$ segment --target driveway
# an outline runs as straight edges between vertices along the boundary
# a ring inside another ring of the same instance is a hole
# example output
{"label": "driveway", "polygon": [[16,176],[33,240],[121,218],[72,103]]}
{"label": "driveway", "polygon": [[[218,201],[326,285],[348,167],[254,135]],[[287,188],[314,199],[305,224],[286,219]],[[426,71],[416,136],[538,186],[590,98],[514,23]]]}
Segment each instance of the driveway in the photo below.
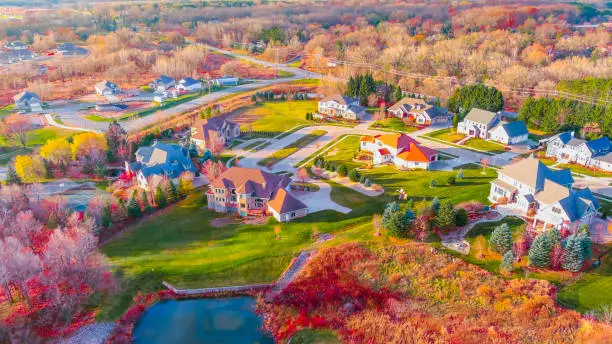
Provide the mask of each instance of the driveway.
{"label": "driveway", "polygon": [[331,193],[332,189],[330,185],[324,182],[318,181],[313,181],[312,183],[317,185],[320,189],[316,192],[299,191],[293,191],[292,194],[308,206],[308,212],[312,213],[324,210],[334,210],[347,215],[352,209],[340,205],[334,202],[331,198]]}

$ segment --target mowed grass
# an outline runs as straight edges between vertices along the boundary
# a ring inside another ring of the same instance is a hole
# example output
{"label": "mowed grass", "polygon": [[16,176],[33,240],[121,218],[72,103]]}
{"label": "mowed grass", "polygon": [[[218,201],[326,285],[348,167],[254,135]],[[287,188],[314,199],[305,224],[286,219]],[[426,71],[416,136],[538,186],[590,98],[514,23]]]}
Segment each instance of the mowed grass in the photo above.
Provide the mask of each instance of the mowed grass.
{"label": "mowed grass", "polygon": [[265,158],[257,162],[258,165],[263,166],[272,166],[296,152],[300,149],[308,145],[327,133],[326,131],[322,130],[315,130],[297,140],[286,146],[282,149],[277,151]]}
{"label": "mowed grass", "polygon": [[257,118],[251,125],[253,131],[262,131],[280,133],[284,132],[296,126],[310,124],[305,118],[307,112],[311,113],[316,112],[318,108],[317,101],[313,100],[296,101],[288,100],[289,101],[266,102],[253,108],[248,108],[243,111],[248,111],[248,115],[256,116]]}
{"label": "mowed grass", "polygon": [[464,142],[463,146],[468,147],[482,151],[491,153],[496,154],[505,153],[504,145],[493,142],[487,141],[483,139],[479,138],[473,138]]}
{"label": "mowed grass", "polygon": [[296,333],[289,341],[293,344],[337,344],[341,343],[337,336],[333,332],[329,330],[323,330],[305,329]]}
{"label": "mowed grass", "polygon": [[555,168],[564,169],[569,168],[572,172],[589,176],[596,177],[612,177],[612,172],[608,172],[604,171],[591,169],[587,167],[581,165],[575,164],[560,164],[554,167],[557,167]]}
{"label": "mowed grass", "polygon": [[[497,143],[484,140],[480,138],[472,138],[463,143],[463,145],[455,145],[459,147],[469,148],[494,154],[497,154],[505,152],[504,145]],[[449,143],[454,144],[467,136],[456,132],[455,128],[447,128],[442,130],[434,131],[423,136],[442,141]]]}
{"label": "mowed grass", "polygon": [[46,127],[43,128],[32,130],[27,133],[26,148],[23,148],[18,140],[13,137],[0,136],[0,165],[5,165],[17,155],[21,155],[28,154],[38,147],[45,144],[48,140],[59,138],[66,138],[79,132],[75,131],[53,127]]}
{"label": "mowed grass", "polygon": [[407,126],[401,119],[394,117],[395,118],[390,118],[376,121],[370,126],[371,128],[388,130],[393,131],[408,133],[413,132],[418,130],[418,128],[413,126]]}
{"label": "mowed grass", "polygon": [[464,134],[457,133],[455,129],[451,128],[447,128],[442,130],[434,131],[432,132],[424,135],[424,136],[429,137],[440,140],[445,141],[450,143],[454,143],[461,140],[461,139],[466,138]]}
{"label": "mowed grass", "polygon": [[[313,245],[314,241],[311,237],[314,231],[335,233],[368,221],[370,216],[343,215],[329,210],[311,214],[292,223],[253,225],[233,224],[218,228],[210,225],[210,220],[224,215],[206,210],[205,199],[201,191],[156,215],[137,224],[121,237],[103,247],[102,252],[109,257],[113,268],[121,280],[119,294],[107,297],[101,308],[100,320],[110,320],[118,318],[139,291],[146,293],[164,289],[161,281],[167,281],[181,288],[196,288],[272,282],[276,280],[300,251]],[[281,227],[280,239],[276,239],[275,229]]]}

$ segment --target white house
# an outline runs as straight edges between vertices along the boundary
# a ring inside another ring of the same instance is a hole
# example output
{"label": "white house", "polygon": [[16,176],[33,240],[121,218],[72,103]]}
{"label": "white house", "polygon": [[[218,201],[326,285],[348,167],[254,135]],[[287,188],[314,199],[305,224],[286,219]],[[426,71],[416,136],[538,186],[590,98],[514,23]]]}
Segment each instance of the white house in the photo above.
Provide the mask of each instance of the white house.
{"label": "white house", "polygon": [[360,139],[360,150],[368,152],[372,154],[372,161],[374,165],[387,164],[392,164],[401,169],[429,169],[431,163],[438,160],[438,153],[434,150],[424,146],[414,139],[406,134],[395,133],[389,134],[373,136],[365,136]]}
{"label": "white house", "polygon": [[426,102],[424,99],[416,98],[404,97],[386,110],[391,114],[396,117],[419,125],[428,126],[432,124],[444,124],[449,122],[450,117],[448,111],[445,109]]}
{"label": "white house", "polygon": [[4,46],[6,49],[13,50],[25,50],[27,49],[27,45],[21,41],[9,41],[11,42],[6,42]]}
{"label": "white house", "polygon": [[574,132],[565,132],[555,136],[548,140],[546,152],[546,156],[554,158],[561,162],[569,162],[579,164],[585,166],[602,170],[612,172],[612,143],[608,137],[604,136],[596,140],[588,141],[574,137]]}
{"label": "white house", "polygon": [[177,83],[176,88],[178,91],[183,92],[195,92],[199,91],[203,89],[203,86],[201,82],[192,78],[188,77],[182,79]]}
{"label": "white house", "polygon": [[20,110],[29,111],[42,111],[41,100],[37,94],[33,92],[29,91],[24,91],[12,97],[16,105]]}
{"label": "white house", "polygon": [[222,117],[215,117],[198,121],[191,127],[191,140],[194,141],[199,150],[203,150],[209,147],[209,142],[214,134],[221,138],[226,145],[230,143],[235,138],[240,137],[240,128],[239,124],[228,120]]}
{"label": "white house", "polygon": [[517,121],[505,123],[501,121],[501,117],[500,113],[495,113],[477,108],[473,108],[458,125],[457,132],[468,136],[469,137],[495,141],[508,145],[520,143],[528,140],[528,131],[526,126],[523,121]]}
{"label": "white house", "polygon": [[572,229],[581,224],[590,224],[593,218],[597,215],[599,204],[596,199],[588,188],[577,190],[572,189],[573,178],[569,169],[561,170],[552,170],[534,157],[530,157],[514,164],[508,165],[498,172],[498,178],[491,182],[491,186],[489,198],[491,202],[503,204],[519,211],[522,215],[533,216],[534,224],[543,223],[545,230],[548,225],[561,229]]}
{"label": "white house", "polygon": [[318,112],[321,114],[332,117],[340,117],[345,119],[356,120],[362,119],[366,112],[366,108],[359,105],[359,99],[344,96],[337,94],[336,95],[323,99],[318,102]]}
{"label": "white house", "polygon": [[107,80],[103,80],[95,85],[94,87],[97,94],[101,96],[106,96],[113,95],[117,94],[121,92],[121,90],[118,85],[114,83]]}
{"label": "white house", "polygon": [[211,84],[218,86],[237,86],[239,82],[239,78],[238,77],[228,76],[222,76],[222,77],[211,80]]}
{"label": "white house", "polygon": [[160,76],[160,77],[149,84],[149,87],[158,92],[164,92],[173,87],[176,85],[176,81],[172,78],[165,75]]}

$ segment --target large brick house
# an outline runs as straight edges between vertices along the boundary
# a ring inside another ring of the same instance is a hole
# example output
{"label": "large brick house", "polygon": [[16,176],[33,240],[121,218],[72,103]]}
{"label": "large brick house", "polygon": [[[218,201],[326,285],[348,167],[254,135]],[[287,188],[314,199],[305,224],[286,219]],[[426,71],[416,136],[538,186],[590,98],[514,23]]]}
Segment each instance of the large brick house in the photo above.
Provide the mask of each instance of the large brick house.
{"label": "large brick house", "polygon": [[589,224],[596,215],[600,206],[597,200],[588,188],[576,190],[572,188],[574,180],[569,169],[561,170],[552,170],[534,157],[530,157],[507,166],[498,172],[498,178],[492,181],[489,198],[491,202],[500,203],[517,210],[523,215],[534,216],[534,225],[539,222],[544,224],[544,229],[549,225],[560,229],[564,228],[571,229],[583,223]]}
{"label": "large brick house", "polygon": [[198,149],[203,150],[210,147],[209,143],[213,136],[214,135],[218,135],[227,146],[234,138],[240,137],[240,128],[239,124],[228,120],[222,117],[215,117],[198,121],[191,127],[191,139],[196,145]]}
{"label": "large brick house", "polygon": [[416,98],[404,97],[386,110],[391,114],[396,117],[419,125],[428,126],[432,124],[444,124],[448,123],[450,117],[448,111],[445,109],[426,102],[424,99]]}
{"label": "large brick house", "polygon": [[306,216],[309,207],[288,192],[291,180],[288,176],[278,175],[256,169],[237,167],[231,167],[210,183],[209,190],[207,191],[208,209],[223,213],[235,213],[242,217],[253,215],[258,216],[273,215],[280,223]]}
{"label": "large brick house", "polygon": [[596,140],[588,141],[574,137],[574,132],[564,132],[553,137],[547,142],[546,156],[554,158],[561,162],[570,162],[593,168],[600,169],[606,171],[612,172],[612,143],[608,137],[604,136]]}
{"label": "large brick house", "polygon": [[406,169],[429,169],[431,163],[438,160],[438,152],[430,148],[423,146],[417,141],[406,134],[395,133],[390,134],[371,136],[365,136],[360,139],[360,150],[372,153],[372,161],[374,165],[385,164],[392,164],[399,168]]}

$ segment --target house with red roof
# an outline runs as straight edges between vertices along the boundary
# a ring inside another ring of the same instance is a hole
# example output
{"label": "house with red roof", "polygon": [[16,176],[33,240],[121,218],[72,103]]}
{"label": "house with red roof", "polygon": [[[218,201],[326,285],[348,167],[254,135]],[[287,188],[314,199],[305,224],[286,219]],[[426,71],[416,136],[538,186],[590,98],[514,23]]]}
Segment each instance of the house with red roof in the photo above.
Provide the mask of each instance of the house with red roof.
{"label": "house with red roof", "polygon": [[360,150],[372,153],[372,160],[374,165],[388,164],[392,164],[401,169],[429,169],[431,163],[438,160],[438,152],[432,149],[422,145],[415,139],[405,134],[399,133],[389,134],[371,136],[365,136],[360,139]]}

